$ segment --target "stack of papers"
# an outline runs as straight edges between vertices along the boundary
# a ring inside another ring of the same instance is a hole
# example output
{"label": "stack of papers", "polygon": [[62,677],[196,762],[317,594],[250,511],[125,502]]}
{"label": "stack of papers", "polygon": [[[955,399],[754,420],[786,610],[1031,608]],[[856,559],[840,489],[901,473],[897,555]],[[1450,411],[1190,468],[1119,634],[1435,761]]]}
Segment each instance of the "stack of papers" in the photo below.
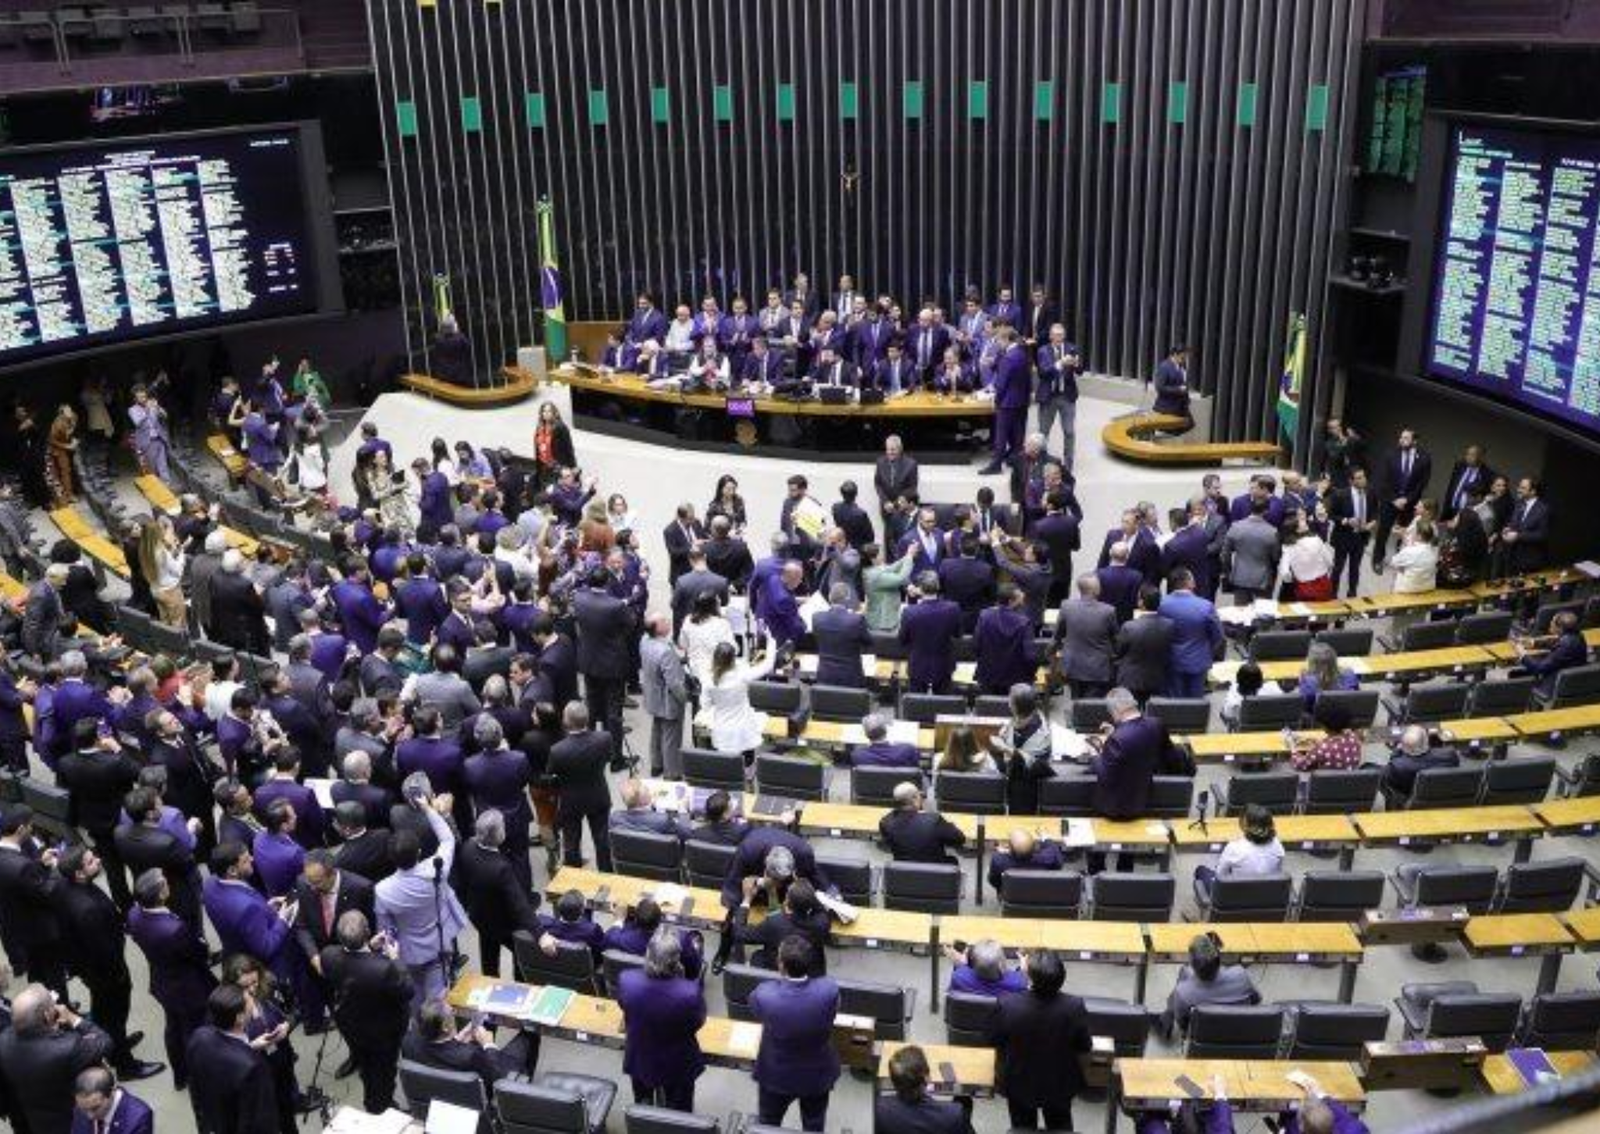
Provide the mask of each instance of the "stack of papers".
{"label": "stack of papers", "polygon": [[335,1113],[331,1122],[324,1128],[325,1134],[402,1134],[412,1127],[414,1121],[409,1114],[392,1108],[378,1115],[372,1115],[354,1106],[343,1106]]}
{"label": "stack of papers", "polygon": [[729,1046],[734,1054],[753,1058],[758,1051],[761,1033],[760,1024],[745,1022],[732,1024],[729,1034]]}
{"label": "stack of papers", "polygon": [[1052,758],[1060,760],[1086,761],[1092,754],[1088,741],[1085,737],[1064,725],[1057,723],[1051,723]]}
{"label": "stack of papers", "polygon": [[535,987],[515,984],[495,984],[487,993],[479,1006],[486,1013],[500,1016],[524,1018],[537,995]]}
{"label": "stack of papers", "polygon": [[1067,818],[1065,822],[1063,832],[1063,844],[1066,849],[1078,849],[1092,847],[1097,842],[1092,818]]}
{"label": "stack of papers", "polygon": [[859,915],[858,909],[849,903],[820,890],[816,895],[818,902],[842,923],[848,925],[856,921]]}
{"label": "stack of papers", "polygon": [[540,1026],[552,1027],[558,1025],[576,995],[572,990],[545,985],[538,993],[527,1010],[525,1018]]}
{"label": "stack of papers", "polygon": [[650,895],[662,908],[671,908],[680,906],[688,895],[686,889],[681,885],[671,882],[659,884],[651,890]]}
{"label": "stack of papers", "polygon": [[906,744],[914,746],[918,743],[920,726],[917,721],[901,720],[895,720],[890,724],[888,732],[888,740],[893,743]]}

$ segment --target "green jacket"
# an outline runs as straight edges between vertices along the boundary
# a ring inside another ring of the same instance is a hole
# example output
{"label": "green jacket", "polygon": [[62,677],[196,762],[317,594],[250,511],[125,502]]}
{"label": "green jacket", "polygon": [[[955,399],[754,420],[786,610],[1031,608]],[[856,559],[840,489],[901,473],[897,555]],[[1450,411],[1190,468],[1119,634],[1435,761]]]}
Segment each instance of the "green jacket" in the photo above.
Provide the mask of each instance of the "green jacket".
{"label": "green jacket", "polygon": [[882,632],[897,631],[903,601],[901,592],[911,577],[913,560],[908,556],[888,565],[868,568],[864,573],[865,607],[864,613],[869,629]]}

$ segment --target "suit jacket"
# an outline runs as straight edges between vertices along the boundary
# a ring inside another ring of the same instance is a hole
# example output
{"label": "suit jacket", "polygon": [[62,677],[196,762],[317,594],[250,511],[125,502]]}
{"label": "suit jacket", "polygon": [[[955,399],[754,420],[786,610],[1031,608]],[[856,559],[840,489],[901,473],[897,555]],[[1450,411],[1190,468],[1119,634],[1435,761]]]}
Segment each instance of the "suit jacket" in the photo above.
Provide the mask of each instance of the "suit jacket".
{"label": "suit jacket", "polygon": [[200,927],[192,925],[170,910],[148,911],[136,905],[128,913],[128,934],[146,957],[150,992],[169,1014],[196,1016],[203,1014],[207,999],[218,983],[208,965],[208,947]]}
{"label": "suit jacket", "polygon": [[861,613],[844,607],[830,607],[817,613],[812,620],[812,630],[818,655],[816,683],[822,685],[861,688],[867,683],[863,668],[863,655],[872,652],[873,643],[865,618]]}
{"label": "suit jacket", "polygon": [[899,497],[909,492],[914,493],[918,488],[918,465],[914,458],[904,454],[895,461],[884,455],[877,458],[874,475],[874,486],[882,509]]}
{"label": "suit jacket", "polygon": [[1161,693],[1166,687],[1175,628],[1171,619],[1158,613],[1133,618],[1123,624],[1119,630],[1116,645],[1116,683],[1140,696]]}
{"label": "suit jacket", "polygon": [[1235,588],[1269,592],[1275,587],[1281,547],[1277,530],[1261,517],[1251,516],[1230,526],[1223,540],[1222,557],[1227,579]]}
{"label": "suit jacket", "polygon": [[1186,370],[1171,359],[1164,359],[1158,364],[1154,378],[1156,395],[1152,407],[1153,413],[1187,417],[1190,412],[1190,394]]}
{"label": "suit jacket", "polygon": [[398,943],[400,961],[409,966],[433,963],[440,955],[440,939],[448,947],[466,926],[467,918],[456,895],[448,884],[435,887],[436,873],[446,881],[450,877],[456,849],[455,836],[446,821],[435,812],[429,810],[423,813],[439,844],[435,855],[406,870],[398,870],[375,886],[375,910],[379,928],[390,933]]}
{"label": "suit jacket", "polygon": [[1079,346],[1070,342],[1060,343],[1060,356],[1058,360],[1055,344],[1041,342],[1034,353],[1039,379],[1037,397],[1041,404],[1056,398],[1062,398],[1074,404],[1080,395],[1077,378],[1080,367],[1069,361],[1073,356],[1079,356]]}
{"label": "suit jacket", "polygon": [[94,749],[87,751],[71,752],[61,758],[56,771],[58,783],[72,793],[73,810],[77,825],[91,832],[112,832],[116,827],[125,795],[137,782],[140,767],[125,753]]}
{"label": "suit jacket", "polygon": [[1564,670],[1587,664],[1589,648],[1581,632],[1573,631],[1559,636],[1553,647],[1541,654],[1528,657],[1521,664],[1522,670],[1541,678],[1537,689],[1541,696],[1548,697],[1553,694],[1557,676]]}
{"label": "suit jacket", "polygon": [[219,642],[238,650],[245,650],[259,655],[269,653],[270,639],[265,620],[265,603],[250,578],[243,572],[219,571],[211,581],[212,636]]}
{"label": "suit jacket", "polygon": [[840,991],[834,979],[824,976],[799,981],[773,980],[759,985],[748,997],[751,1012],[763,1028],[754,1071],[755,1081],[767,1091],[802,1097],[829,1093],[839,1077],[840,1061],[832,1040],[833,1022],[840,1004]]}
{"label": "suit jacket", "polygon": [[405,966],[380,954],[367,951],[352,952],[338,945],[328,945],[320,953],[323,977],[333,995],[333,1015],[348,1045],[376,1052],[393,1052],[396,1059],[408,1025],[410,1004],[413,994],[413,981]]}
{"label": "suit jacket", "polygon": [[73,1110],[73,1083],[78,1073],[111,1057],[113,1044],[107,1033],[86,1020],[76,1028],[55,1030],[41,1035],[22,1037],[11,1027],[0,1033],[0,1072],[6,1080],[14,1107],[25,1117],[28,1134],[70,1134]]}
{"label": "suit jacket", "polygon": [[573,816],[607,811],[610,807],[610,792],[606,772],[611,754],[611,739],[604,731],[591,730],[569,735],[552,746],[546,771],[556,780],[559,798],[559,811],[562,816]]}
{"label": "suit jacket", "polygon": [[1161,549],[1160,570],[1163,577],[1169,577],[1174,570],[1180,567],[1186,568],[1194,575],[1196,592],[1202,594],[1211,593],[1213,580],[1212,561],[1209,551],[1210,538],[1205,525],[1187,525],[1175,531]]}
{"label": "suit jacket", "polygon": [[956,663],[954,641],[960,631],[962,617],[960,607],[947,598],[921,600],[902,609],[898,636],[900,643],[908,648],[908,687],[915,692],[931,689],[938,691],[947,687],[954,673]]}
{"label": "suit jacket", "polygon": [[840,501],[832,504],[831,513],[834,524],[844,532],[850,547],[858,551],[867,544],[873,542],[875,534],[872,522],[867,512],[854,502]]}
{"label": "suit jacket", "polygon": [[996,586],[993,566],[983,559],[958,555],[942,560],[938,569],[942,596],[961,607],[961,633],[971,633],[983,608],[994,601]]}
{"label": "suit jacket", "polygon": [[200,1134],[279,1134],[278,1103],[273,1072],[265,1056],[252,1048],[241,1038],[224,1032],[211,1025],[203,1025],[189,1037],[186,1053],[190,1079],[189,1092]]}
{"label": "suit jacket", "polygon": [[1069,581],[1072,577],[1072,555],[1081,545],[1080,526],[1078,520],[1064,511],[1046,515],[1035,523],[1032,535],[1038,541],[1044,543],[1049,552],[1049,560],[1053,578]]}
{"label": "suit jacket", "polygon": [[921,755],[916,746],[912,744],[894,742],[886,740],[853,747],[849,761],[853,767],[899,767],[912,769],[921,767]]}
{"label": "suit jacket", "polygon": [[[388,848],[389,832],[386,827],[370,829],[353,839],[346,839],[336,850],[336,863],[341,870],[360,875],[376,884],[392,874],[395,867]],[[385,825],[389,821],[385,815]]]}
{"label": "suit jacket", "polygon": [[[1332,522],[1329,541],[1332,546],[1350,551],[1357,551],[1365,545],[1371,533],[1365,529],[1365,525],[1377,521],[1380,507],[1377,494],[1370,486],[1363,490],[1359,490],[1350,485],[1330,492],[1328,504],[1330,518]],[[1362,524],[1359,528],[1355,525],[1356,499],[1359,493],[1362,505]]]}
{"label": "suit jacket", "polygon": [[535,911],[524,885],[518,880],[510,859],[498,848],[485,848],[474,838],[460,845],[451,882],[473,924],[482,938],[506,942],[517,929],[535,931],[537,924]]}
{"label": "suit jacket", "polygon": [[626,1038],[623,1070],[634,1082],[650,1088],[694,1082],[706,1064],[696,1037],[708,1014],[703,990],[696,981],[683,977],[654,979],[641,970],[627,970],[621,975],[615,994],[625,1021]]}
{"label": "suit jacket", "polygon": [[396,747],[395,764],[398,776],[402,779],[417,771],[425,773],[435,794],[456,793],[460,790],[464,759],[460,744],[446,733],[439,736],[416,736],[402,742]]}
{"label": "suit jacket", "polygon": [[726,604],[729,592],[729,580],[711,570],[687,570],[677,576],[672,589],[672,609],[676,626],[681,626],[682,621],[691,613],[695,602],[702,593],[710,591],[717,595],[720,603]]}
{"label": "suit jacket", "polygon": [[775,846],[783,846],[790,850],[795,859],[795,876],[806,878],[819,890],[832,890],[832,884],[817,862],[810,844],[798,835],[779,827],[753,824],[746,827],[724,880],[721,891],[722,901],[725,907],[732,909],[741,905],[743,878],[758,877],[763,873],[767,853]]}
{"label": "suit jacket", "polygon": [[148,1104],[125,1090],[122,1090],[110,1122],[104,1125],[97,1131],[94,1123],[81,1112],[74,1109],[70,1128],[71,1134],[152,1134],[154,1127],[154,1113]]}
{"label": "suit jacket", "polygon": [[1000,356],[994,380],[994,405],[997,410],[1025,410],[1031,399],[1032,384],[1030,362],[1027,350],[1019,344],[1011,344]]}
{"label": "suit jacket", "polygon": [[543,648],[537,656],[537,674],[549,682],[554,705],[563,707],[578,696],[578,656],[576,648],[565,634],[557,633]]}
{"label": "suit jacket", "polygon": [[69,972],[88,982],[120,976],[126,979],[125,936],[122,919],[115,904],[105,891],[92,883],[65,881],[56,890],[55,898],[62,931],[63,954]]}
{"label": "suit jacket", "polygon": [[405,620],[407,640],[416,645],[425,645],[451,610],[442,586],[434,579],[425,575],[405,580],[391,589],[397,614]]}
{"label": "suit jacket", "polygon": [[114,834],[115,845],[129,873],[135,878],[146,869],[162,870],[170,886],[170,906],[191,922],[198,929],[201,923],[200,879],[192,851],[170,831],[140,822],[119,827]]}
{"label": "suit jacket", "polygon": [[572,602],[577,630],[577,670],[585,676],[613,680],[625,680],[634,675],[629,646],[633,631],[633,616],[625,602],[603,591],[585,587],[574,594]]}
{"label": "suit jacket", "polygon": [[1185,759],[1175,748],[1165,725],[1154,717],[1142,716],[1116,724],[1091,765],[1097,779],[1092,801],[1096,814],[1115,819],[1132,819],[1145,813],[1154,775],[1163,772],[1182,772],[1185,768]]}
{"label": "suit jacket", "polygon": [[1090,1036],[1083,1000],[1066,992],[1047,997],[1029,991],[1001,996],[994,1025],[994,1037],[997,1050],[997,1078],[1012,1106],[1068,1106],[1085,1085],[1078,1056],[1090,1049]]}
{"label": "suit jacket", "polygon": [[756,967],[776,971],[778,950],[784,940],[791,936],[800,936],[813,945],[812,964],[807,974],[816,978],[827,974],[826,947],[831,930],[831,916],[820,908],[805,917],[797,917],[780,907],[754,925],[742,919],[737,928],[737,941],[754,950],[749,956],[749,963]]}
{"label": "suit jacket", "polygon": [[1172,627],[1170,667],[1174,673],[1191,674],[1208,672],[1214,661],[1220,657],[1224,642],[1222,627],[1214,606],[1211,602],[1190,591],[1178,591],[1167,595],[1160,604],[1158,614],[1170,620]]}
{"label": "suit jacket", "polygon": [[390,808],[396,803],[395,795],[386,788],[370,783],[354,783],[341,779],[335,781],[330,788],[330,794],[336,805],[345,802],[357,802],[362,804],[366,814],[366,822],[369,827],[387,827]]}
{"label": "suit jacket", "polygon": [[690,569],[688,557],[694,542],[705,538],[706,533],[704,528],[698,520],[686,525],[675,519],[663,529],[663,539],[670,558],[669,582],[674,583]]}
{"label": "suit jacket", "polygon": [[[996,850],[991,859],[988,871],[988,879],[991,887],[997,894],[1001,892],[1004,875],[1010,870],[1047,871],[1060,871],[1065,864],[1061,847],[1053,842],[1041,841],[1035,843],[1033,852],[1025,858],[1015,855],[1008,846],[1002,850]],[[955,974],[952,972],[952,991],[965,991],[955,987]],[[1026,987],[1025,977],[1022,987]]]}
{"label": "suit jacket", "polygon": [[1457,767],[1460,763],[1459,755],[1453,747],[1431,747],[1420,755],[1412,756],[1396,750],[1391,757],[1383,775],[1383,786],[1398,795],[1407,797],[1412,790],[1417,775],[1424,770]]}
{"label": "suit jacket", "polygon": [[1405,497],[1409,501],[1403,515],[1409,516],[1418,501],[1425,496],[1431,476],[1431,456],[1420,446],[1414,446],[1409,476],[1404,472],[1404,453],[1398,449],[1389,452],[1384,462],[1383,495],[1382,499],[1387,502],[1399,497]]}
{"label": "suit jacket", "polygon": [[973,1128],[965,1110],[958,1102],[938,1100],[928,1095],[913,1102],[907,1102],[892,1094],[878,1094],[875,1101],[874,1126],[875,1134],[971,1134]]}
{"label": "suit jacket", "polygon": [[1527,502],[1517,501],[1504,528],[1508,532],[1516,532],[1519,538],[1507,544],[1508,566],[1513,573],[1523,573],[1542,569],[1548,561],[1548,547],[1550,508],[1541,497]]}
{"label": "suit jacket", "polygon": [[330,593],[338,612],[344,635],[365,655],[375,651],[378,632],[392,615],[392,608],[378,601],[369,585],[353,580],[345,580],[333,586]]}
{"label": "suit jacket", "polygon": [[1032,683],[1037,666],[1037,662],[1032,620],[1026,612],[1003,606],[992,606],[982,611],[977,618],[975,629],[976,682],[982,691],[1000,693],[1019,683]]}
{"label": "suit jacket", "polygon": [[[1229,524],[1237,524],[1252,515],[1252,499],[1249,493],[1242,493],[1231,500],[1228,511]],[[1266,508],[1262,518],[1275,529],[1280,528],[1286,516],[1286,505],[1283,497],[1272,496],[1267,499]]]}
{"label": "suit jacket", "polygon": [[911,812],[897,809],[883,816],[879,824],[879,832],[896,862],[940,864],[954,864],[955,860],[947,852],[947,848],[958,848],[966,844],[964,833],[937,813],[925,811]]}
{"label": "suit jacket", "polygon": [[1486,493],[1497,475],[1493,468],[1481,462],[1476,465],[1469,465],[1465,460],[1456,460],[1444,485],[1440,516],[1441,520],[1449,520],[1465,506],[1467,490],[1475,486]]}
{"label": "suit jacket", "polygon": [[291,929],[270,906],[262,893],[247,883],[227,881],[210,875],[204,882],[202,894],[205,911],[225,951],[246,953],[268,963],[272,962],[291,941]]}
{"label": "suit jacket", "polygon": [[1118,626],[1115,610],[1105,602],[1079,597],[1062,602],[1055,627],[1054,644],[1060,651],[1063,674],[1070,680],[1105,683],[1111,681],[1113,670],[1113,655]]}
{"label": "suit jacket", "polygon": [[374,883],[347,870],[340,870],[331,919],[324,921],[322,895],[302,879],[293,887],[293,898],[298,904],[294,926],[295,936],[305,956],[312,957],[336,942],[335,929],[338,920],[344,913],[354,910],[364,914],[370,927],[375,924]]}
{"label": "suit jacket", "polygon": [[64,613],[64,606],[56,589],[44,579],[30,586],[24,608],[21,640],[25,651],[44,660],[53,660],[60,652],[60,626]]}
{"label": "suit jacket", "polygon": [[735,587],[748,587],[754,566],[753,559],[747,545],[742,540],[731,538],[724,539],[710,538],[704,546],[708,571],[713,572]]}
{"label": "suit jacket", "polygon": [[1096,576],[1101,585],[1100,600],[1114,608],[1119,623],[1128,621],[1137,607],[1139,592],[1145,583],[1145,576],[1138,570],[1130,566],[1111,564],[1097,569]]}

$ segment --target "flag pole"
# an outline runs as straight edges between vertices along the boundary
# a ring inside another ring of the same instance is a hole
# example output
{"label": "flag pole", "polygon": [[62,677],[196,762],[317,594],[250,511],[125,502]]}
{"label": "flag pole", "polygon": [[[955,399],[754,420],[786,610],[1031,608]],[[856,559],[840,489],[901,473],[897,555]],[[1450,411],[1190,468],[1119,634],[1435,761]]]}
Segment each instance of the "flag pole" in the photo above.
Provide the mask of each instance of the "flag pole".
{"label": "flag pole", "polygon": [[564,293],[555,243],[552,203],[548,197],[541,197],[537,203],[538,232],[541,256],[541,298],[544,314],[544,340],[547,362],[552,368],[568,358],[567,324],[564,309]]}

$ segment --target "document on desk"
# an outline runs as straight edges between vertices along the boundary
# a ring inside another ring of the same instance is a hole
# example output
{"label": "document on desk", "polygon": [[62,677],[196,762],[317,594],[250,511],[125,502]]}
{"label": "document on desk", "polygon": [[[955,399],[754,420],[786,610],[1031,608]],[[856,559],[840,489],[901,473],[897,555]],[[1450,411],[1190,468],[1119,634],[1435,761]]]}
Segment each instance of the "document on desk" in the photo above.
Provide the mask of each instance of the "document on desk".
{"label": "document on desk", "polygon": [[676,883],[665,882],[657,885],[651,889],[650,896],[663,908],[674,909],[679,908],[688,896],[687,890],[682,886]]}
{"label": "document on desk", "polygon": [[1093,820],[1088,818],[1067,818],[1064,824],[1063,845],[1067,850],[1093,847],[1096,842]]}
{"label": "document on desk", "polygon": [[410,1128],[414,1121],[409,1113],[392,1108],[378,1115],[367,1114],[358,1107],[344,1106],[337,1111],[332,1120],[324,1129],[326,1134],[402,1134]]}
{"label": "document on desk", "polygon": [[572,990],[549,986],[544,986],[528,1008],[525,1018],[537,1025],[551,1027],[559,1025],[566,1011],[573,1001],[576,995]]}
{"label": "document on desk", "polygon": [[895,720],[890,725],[888,731],[889,742],[914,746],[918,744],[920,727],[918,722],[909,720]]}
{"label": "document on desk", "polygon": [[517,1018],[525,1018],[536,996],[536,990],[529,986],[513,984],[495,984],[483,998],[480,1007],[486,1013]]}
{"label": "document on desk", "polygon": [[1086,737],[1059,723],[1053,723],[1051,735],[1052,741],[1052,758],[1058,760],[1086,761],[1091,756],[1091,749]]}
{"label": "document on desk", "polygon": [[731,1052],[737,1055],[753,1058],[757,1054],[761,1033],[760,1024],[748,1022],[733,1023],[729,1031],[728,1044]]}
{"label": "document on desk", "polygon": [[438,1098],[430,1100],[425,1127],[426,1134],[476,1134],[480,1118],[479,1114],[471,1109],[450,1103]]}

